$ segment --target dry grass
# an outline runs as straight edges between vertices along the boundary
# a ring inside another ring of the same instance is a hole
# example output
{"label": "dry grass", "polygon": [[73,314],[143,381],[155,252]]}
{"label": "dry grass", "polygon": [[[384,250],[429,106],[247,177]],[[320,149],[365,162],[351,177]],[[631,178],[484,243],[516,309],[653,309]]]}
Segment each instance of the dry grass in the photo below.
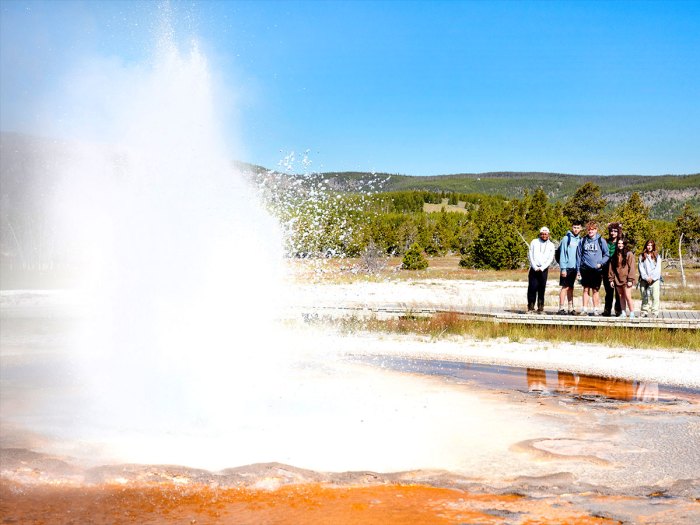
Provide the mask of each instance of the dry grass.
{"label": "dry grass", "polygon": [[673,302],[679,304],[678,308],[695,309],[700,309],[700,269],[695,268],[686,270],[686,287],[682,286],[681,274],[679,270],[674,270],[664,271],[663,275],[664,281],[661,291],[661,298],[662,302]]}
{"label": "dry grass", "polygon": [[694,330],[642,329],[608,326],[586,327],[563,325],[530,325],[495,323],[488,321],[475,321],[462,319],[455,313],[442,313],[426,318],[407,315],[400,319],[386,320],[346,319],[337,321],[343,329],[425,335],[437,339],[449,335],[457,335],[479,339],[506,338],[511,341],[518,342],[530,339],[547,341],[564,342],[578,341],[584,343],[636,348],[649,348],[698,351],[700,347],[700,331]]}
{"label": "dry grass", "polygon": [[288,265],[295,279],[306,280],[316,281],[321,279],[327,282],[348,282],[372,280],[408,280],[433,279],[490,281],[527,280],[527,270],[478,270],[459,267],[459,256],[445,256],[441,257],[429,258],[429,267],[424,270],[401,270],[402,258],[396,257],[383,259],[383,267],[371,273],[366,271],[360,258],[326,259],[288,259]]}
{"label": "dry grass", "polygon": [[452,205],[448,204],[448,199],[443,199],[442,203],[440,204],[424,203],[423,208],[424,213],[440,213],[443,209],[448,212],[469,213],[469,210],[465,209],[465,201],[458,201],[458,205]]}

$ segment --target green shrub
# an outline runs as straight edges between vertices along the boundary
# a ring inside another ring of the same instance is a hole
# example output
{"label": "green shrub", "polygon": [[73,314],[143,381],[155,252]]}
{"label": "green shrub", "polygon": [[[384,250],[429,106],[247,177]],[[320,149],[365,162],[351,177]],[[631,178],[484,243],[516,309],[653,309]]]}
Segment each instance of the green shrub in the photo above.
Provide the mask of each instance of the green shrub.
{"label": "green shrub", "polygon": [[484,223],[479,234],[473,243],[470,250],[463,258],[464,262],[460,261],[461,265],[471,266],[478,269],[492,269],[499,270],[520,268],[526,265],[528,247],[520,238],[517,231],[512,224],[498,221]]}
{"label": "green shrub", "polygon": [[420,246],[416,243],[414,243],[405,254],[403,258],[402,268],[410,270],[420,270],[428,267],[428,262],[424,255]]}

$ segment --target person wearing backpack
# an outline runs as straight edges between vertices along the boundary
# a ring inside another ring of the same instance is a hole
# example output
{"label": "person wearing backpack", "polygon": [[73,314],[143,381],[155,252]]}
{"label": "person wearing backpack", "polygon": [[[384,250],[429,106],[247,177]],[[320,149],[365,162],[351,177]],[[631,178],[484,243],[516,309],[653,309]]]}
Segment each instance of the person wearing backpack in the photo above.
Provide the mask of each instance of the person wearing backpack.
{"label": "person wearing backpack", "polygon": [[549,229],[545,226],[540,229],[539,236],[531,241],[528,252],[528,257],[530,264],[530,268],[528,276],[528,288],[527,293],[528,307],[527,314],[535,314],[535,304],[537,304],[537,314],[544,314],[545,291],[548,274],[548,270],[554,259],[554,245],[549,239]]}
{"label": "person wearing backpack", "polygon": [[[614,299],[614,310],[616,316],[620,316],[622,309],[620,296],[616,288],[612,286],[607,278],[603,278],[603,283],[605,290],[605,294],[603,316],[608,317],[612,316],[613,304]],[[603,268],[603,275],[607,276],[611,262],[616,250],[617,240],[623,236],[622,225],[618,222],[613,222],[608,225],[608,236],[607,240],[610,258]]]}
{"label": "person wearing backpack", "polygon": [[646,317],[650,315],[654,317],[659,317],[660,288],[662,260],[656,249],[655,241],[650,239],[645,242],[645,247],[639,258],[639,278],[640,290],[642,295],[641,316]]}
{"label": "person wearing backpack", "polygon": [[[577,275],[576,264],[576,257],[578,246],[581,240],[579,236],[582,229],[582,222],[577,220],[572,222],[571,230],[563,237],[555,254],[559,257],[555,257],[560,267],[560,279],[559,283],[561,287],[559,298],[559,307],[558,314],[563,315],[575,315],[576,313],[574,306],[574,287]],[[568,311],[565,307],[568,300]]]}
{"label": "person wearing backpack", "polygon": [[603,279],[602,268],[609,259],[609,255],[607,242],[598,233],[598,224],[594,221],[589,221],[586,225],[587,234],[580,242],[577,249],[576,266],[577,264],[577,275],[581,282],[583,289],[583,301],[581,315],[588,315],[587,308],[589,304],[589,297],[593,303],[591,314],[595,316],[600,315],[598,311],[600,304],[599,290]]}

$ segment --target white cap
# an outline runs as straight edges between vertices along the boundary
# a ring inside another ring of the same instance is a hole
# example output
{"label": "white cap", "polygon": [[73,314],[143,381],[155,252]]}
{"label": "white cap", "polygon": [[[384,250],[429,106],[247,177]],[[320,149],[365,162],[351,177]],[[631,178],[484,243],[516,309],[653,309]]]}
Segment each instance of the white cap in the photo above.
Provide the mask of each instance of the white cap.
{"label": "white cap", "polygon": [[550,233],[549,229],[545,226],[544,226],[540,229],[540,233],[545,233],[549,234]]}

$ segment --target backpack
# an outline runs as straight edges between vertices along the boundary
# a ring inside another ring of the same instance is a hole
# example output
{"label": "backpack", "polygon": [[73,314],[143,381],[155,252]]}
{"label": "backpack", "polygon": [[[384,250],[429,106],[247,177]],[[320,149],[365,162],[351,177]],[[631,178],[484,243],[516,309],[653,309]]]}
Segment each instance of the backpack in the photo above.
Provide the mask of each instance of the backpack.
{"label": "backpack", "polygon": [[[561,251],[563,243],[563,241],[559,243],[559,244],[555,249],[554,256],[556,263],[559,264],[560,262]],[[567,234],[566,238],[568,239],[569,237]]]}
{"label": "backpack", "polygon": [[[602,235],[599,235],[598,240],[598,244],[601,251],[602,254],[603,249],[603,245],[602,243],[603,239]],[[607,245],[607,240],[606,243]]]}

